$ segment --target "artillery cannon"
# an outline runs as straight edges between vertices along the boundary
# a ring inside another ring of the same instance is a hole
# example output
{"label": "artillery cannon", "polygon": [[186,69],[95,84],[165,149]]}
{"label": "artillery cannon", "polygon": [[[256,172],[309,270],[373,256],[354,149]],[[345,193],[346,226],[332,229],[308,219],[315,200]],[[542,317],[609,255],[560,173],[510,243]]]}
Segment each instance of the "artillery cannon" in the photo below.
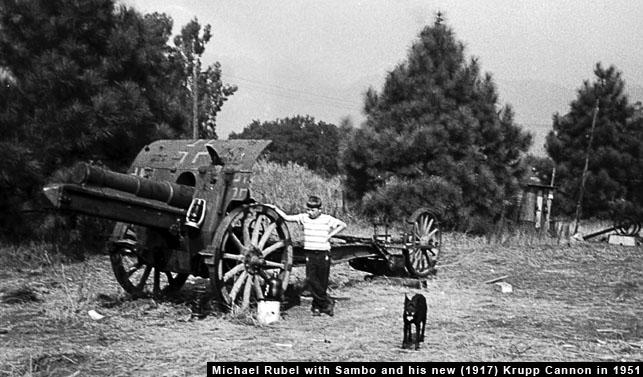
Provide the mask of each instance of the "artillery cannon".
{"label": "artillery cannon", "polygon": [[283,290],[287,288],[291,269],[293,248],[287,226],[273,209],[254,202],[250,195],[249,187],[254,161],[271,141],[259,140],[159,140],[145,147],[135,159],[127,174],[116,173],[82,163],[73,169],[70,182],[45,186],[44,192],[55,208],[118,221],[107,244],[113,270],[119,284],[130,294],[141,295],[149,288],[156,294],[164,290],[176,290],[183,286],[189,275],[209,278],[217,301],[225,306],[248,306],[251,296],[262,297],[263,285],[276,273],[283,283]]}
{"label": "artillery cannon", "polygon": [[[154,294],[181,288],[190,275],[209,279],[217,302],[224,308],[247,308],[253,301],[263,299],[266,286],[277,277],[284,292],[288,286],[293,265],[305,261],[303,248],[292,241],[286,222],[269,206],[257,202],[250,196],[250,180],[254,162],[271,141],[265,140],[159,140],[143,148],[133,162],[127,174],[117,173],[87,164],[80,164],[73,169],[69,182],[44,186],[44,193],[56,209],[89,215],[117,221],[107,245],[113,271],[117,280],[126,292],[138,297],[150,289]],[[348,260],[354,268],[374,273],[424,277],[433,272],[441,246],[441,237],[437,218],[425,210],[419,210],[408,220],[413,229],[396,242],[388,235],[376,235],[372,238],[338,237],[332,248],[332,256],[335,261]]]}

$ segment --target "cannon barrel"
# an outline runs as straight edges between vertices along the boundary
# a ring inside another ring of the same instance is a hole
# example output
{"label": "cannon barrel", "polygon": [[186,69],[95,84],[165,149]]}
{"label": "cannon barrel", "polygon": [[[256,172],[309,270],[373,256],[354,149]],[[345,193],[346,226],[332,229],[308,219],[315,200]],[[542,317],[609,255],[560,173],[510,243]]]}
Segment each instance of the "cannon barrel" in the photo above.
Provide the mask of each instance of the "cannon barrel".
{"label": "cannon barrel", "polygon": [[72,169],[71,182],[77,184],[89,184],[101,187],[106,187],[125,192],[130,193],[142,198],[164,202],[171,206],[186,209],[190,207],[195,189],[192,187],[165,181],[157,181],[132,175],[125,174],[114,172],[95,166],[84,163],[80,163]]}

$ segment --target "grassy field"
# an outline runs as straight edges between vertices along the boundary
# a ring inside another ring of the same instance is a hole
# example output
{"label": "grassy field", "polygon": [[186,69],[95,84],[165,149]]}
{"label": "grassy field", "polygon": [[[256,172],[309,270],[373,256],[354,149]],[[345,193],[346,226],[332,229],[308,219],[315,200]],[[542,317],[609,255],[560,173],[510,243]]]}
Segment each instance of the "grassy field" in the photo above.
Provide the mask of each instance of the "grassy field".
{"label": "grassy field", "polygon": [[[209,286],[206,279],[190,278],[181,291],[171,297],[130,299],[116,282],[107,254],[88,254],[83,262],[70,262],[67,251],[43,242],[14,246],[0,246],[0,377],[81,376],[203,376],[210,361],[643,361],[643,248],[614,246],[595,238],[594,242],[544,238],[526,231],[477,239],[459,234],[445,234],[437,275],[420,286],[416,280],[379,277],[366,281],[367,274],[350,268],[347,263],[335,264],[331,272],[331,295],[338,300],[335,317],[311,317],[309,297],[302,297],[302,304],[282,311],[280,320],[268,326],[259,324],[253,311],[237,314],[215,313],[199,320],[194,315],[196,291]],[[276,204],[290,213],[298,212],[310,193],[322,195],[328,212],[339,215],[350,224],[345,234],[364,237],[371,233],[371,226],[343,206],[340,180],[320,178],[295,165],[280,167],[264,162],[257,163],[253,180],[254,197],[260,202]],[[402,348],[402,308],[405,296],[419,293],[426,295],[429,312],[425,341],[417,351]],[[293,268],[292,283],[302,281],[303,266]],[[585,235],[605,226],[597,224],[580,228]],[[500,282],[512,289],[504,293]]]}
{"label": "grassy field", "polygon": [[[281,320],[268,326],[260,325],[250,312],[237,315],[217,314],[198,320],[192,318],[190,304],[195,287],[207,281],[190,279],[177,297],[162,300],[149,298],[134,300],[128,299],[114,279],[107,255],[95,255],[80,263],[67,264],[54,260],[43,245],[33,245],[29,253],[40,257],[21,261],[26,249],[4,248],[3,256],[13,256],[11,267],[0,270],[0,376],[203,376],[207,361],[643,361],[643,254],[640,247],[611,246],[605,243],[516,242],[490,243],[483,239],[447,234],[437,276],[421,288],[413,281],[382,278],[364,281],[366,274],[353,270],[346,264],[335,265],[332,270],[332,295],[338,299],[335,317],[311,317],[309,310],[310,300],[303,296],[302,304],[283,311]],[[423,293],[428,300],[429,310],[426,338],[419,351],[402,349],[402,306],[405,294]],[[502,277],[513,289],[504,294],[498,284],[487,282]],[[92,309],[104,317],[96,321],[87,313]],[[296,267],[293,279],[302,277],[301,267]]]}

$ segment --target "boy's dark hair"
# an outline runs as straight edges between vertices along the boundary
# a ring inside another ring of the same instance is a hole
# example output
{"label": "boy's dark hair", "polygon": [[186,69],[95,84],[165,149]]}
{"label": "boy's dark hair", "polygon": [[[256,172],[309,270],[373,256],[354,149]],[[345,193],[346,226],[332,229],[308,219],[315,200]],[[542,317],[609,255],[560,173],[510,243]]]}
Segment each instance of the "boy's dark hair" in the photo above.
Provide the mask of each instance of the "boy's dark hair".
{"label": "boy's dark hair", "polygon": [[321,208],[322,206],[322,201],[320,197],[314,195],[310,195],[312,196],[309,196],[306,206],[309,208]]}

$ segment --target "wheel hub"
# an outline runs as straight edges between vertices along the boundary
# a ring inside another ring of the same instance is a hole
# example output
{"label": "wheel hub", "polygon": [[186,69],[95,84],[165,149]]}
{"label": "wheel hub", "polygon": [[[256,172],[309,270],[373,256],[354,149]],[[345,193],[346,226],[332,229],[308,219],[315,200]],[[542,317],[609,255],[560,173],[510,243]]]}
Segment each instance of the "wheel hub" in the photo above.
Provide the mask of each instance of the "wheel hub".
{"label": "wheel hub", "polygon": [[265,260],[260,250],[256,247],[252,246],[252,247],[248,248],[245,254],[244,259],[244,263],[247,273],[254,275],[258,273],[261,267],[265,264]]}

